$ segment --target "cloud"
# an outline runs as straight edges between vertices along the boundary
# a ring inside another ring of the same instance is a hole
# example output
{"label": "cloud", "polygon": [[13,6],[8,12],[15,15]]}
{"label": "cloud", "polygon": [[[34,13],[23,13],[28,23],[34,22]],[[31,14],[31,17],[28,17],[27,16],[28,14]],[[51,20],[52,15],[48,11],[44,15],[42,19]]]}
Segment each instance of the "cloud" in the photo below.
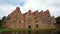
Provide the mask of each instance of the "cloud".
{"label": "cloud", "polygon": [[32,12],[36,10],[39,10],[39,12],[42,10],[46,11],[48,8],[51,14],[52,16],[53,14],[56,18],[56,16],[60,16],[59,13],[60,15],[59,10],[60,12],[59,8],[60,10],[60,1],[58,0],[0,0],[0,15],[1,17],[5,15],[6,16],[12,12],[17,6],[19,6],[22,13],[26,13],[30,8],[32,11]]}
{"label": "cloud", "polygon": [[12,12],[15,8],[16,7],[11,5],[7,5],[3,6],[5,5],[0,5],[0,18],[4,16],[6,16]]}
{"label": "cloud", "polygon": [[[12,1],[12,0],[9,0],[9,1],[8,0],[0,0],[0,16],[1,16],[0,18],[4,16],[6,16],[11,13],[12,11],[15,10],[16,7],[18,6],[21,6],[21,7],[24,5],[25,2],[24,2],[24,0],[17,0],[18,1],[14,0]],[[15,6],[14,4],[16,4]],[[17,2],[19,2],[17,3]],[[16,3],[15,2],[16,2]],[[19,4],[18,3],[19,3]]]}
{"label": "cloud", "polygon": [[29,0],[22,8],[21,10],[25,12],[22,13],[29,11],[27,10],[31,9],[33,13],[34,10],[39,10],[39,12],[42,10],[46,11],[48,8],[52,16],[54,15],[55,17],[58,16],[58,13],[56,9],[54,9],[56,8],[52,6],[48,6],[50,5],[56,2],[53,0],[44,0],[46,1],[42,0]]}
{"label": "cloud", "polygon": [[17,5],[23,6],[25,3],[25,1],[23,0],[0,0],[0,4],[6,4]]}
{"label": "cloud", "polygon": [[54,17],[60,16],[60,12],[59,14],[60,10],[60,0],[55,0],[52,2],[47,4],[47,7],[52,9],[50,10],[52,15],[56,16]]}

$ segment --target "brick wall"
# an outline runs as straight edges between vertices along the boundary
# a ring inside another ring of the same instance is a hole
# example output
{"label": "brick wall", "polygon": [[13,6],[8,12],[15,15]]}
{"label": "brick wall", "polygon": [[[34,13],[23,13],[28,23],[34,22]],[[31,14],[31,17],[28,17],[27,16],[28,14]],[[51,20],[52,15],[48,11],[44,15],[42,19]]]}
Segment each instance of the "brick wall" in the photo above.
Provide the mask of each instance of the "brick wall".
{"label": "brick wall", "polygon": [[34,28],[50,28],[48,27],[52,28],[56,26],[52,23],[56,23],[55,19],[54,18],[53,16],[52,18],[49,12],[49,10],[48,10],[44,12],[43,11],[42,9],[41,12],[38,12],[38,10],[33,12],[30,10],[27,11],[29,12],[22,14],[19,7],[17,7],[12,13],[8,15],[8,19],[4,21],[3,26],[5,28],[17,29],[21,29]]}

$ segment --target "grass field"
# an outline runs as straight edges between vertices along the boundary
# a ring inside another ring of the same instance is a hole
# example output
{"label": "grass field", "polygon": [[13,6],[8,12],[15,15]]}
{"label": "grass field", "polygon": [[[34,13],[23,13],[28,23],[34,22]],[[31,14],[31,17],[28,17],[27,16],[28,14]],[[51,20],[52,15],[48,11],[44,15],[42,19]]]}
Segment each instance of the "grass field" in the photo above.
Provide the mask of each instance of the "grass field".
{"label": "grass field", "polygon": [[37,30],[41,31],[48,30],[56,30],[56,28],[45,28],[47,29],[43,28],[39,28],[31,29],[24,29],[18,30],[6,29],[2,29],[4,28],[0,29],[0,32],[11,31],[11,32],[18,31],[30,31]]}

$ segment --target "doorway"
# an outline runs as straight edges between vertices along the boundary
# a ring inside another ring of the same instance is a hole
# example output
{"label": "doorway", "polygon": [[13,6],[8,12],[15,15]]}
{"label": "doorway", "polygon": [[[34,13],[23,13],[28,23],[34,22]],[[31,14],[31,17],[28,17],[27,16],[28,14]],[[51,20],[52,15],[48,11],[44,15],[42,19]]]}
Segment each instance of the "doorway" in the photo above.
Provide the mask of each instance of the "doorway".
{"label": "doorway", "polygon": [[31,29],[31,25],[29,25],[28,28]]}
{"label": "doorway", "polygon": [[36,28],[38,28],[38,24],[37,23]]}

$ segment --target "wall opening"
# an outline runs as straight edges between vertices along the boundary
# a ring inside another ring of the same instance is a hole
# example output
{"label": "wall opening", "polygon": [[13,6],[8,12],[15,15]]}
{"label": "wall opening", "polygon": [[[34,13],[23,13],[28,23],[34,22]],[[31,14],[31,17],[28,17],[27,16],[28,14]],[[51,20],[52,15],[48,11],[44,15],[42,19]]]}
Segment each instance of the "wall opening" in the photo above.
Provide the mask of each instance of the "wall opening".
{"label": "wall opening", "polygon": [[31,25],[29,25],[28,28],[31,29]]}
{"label": "wall opening", "polygon": [[38,24],[37,23],[36,28],[38,28]]}

